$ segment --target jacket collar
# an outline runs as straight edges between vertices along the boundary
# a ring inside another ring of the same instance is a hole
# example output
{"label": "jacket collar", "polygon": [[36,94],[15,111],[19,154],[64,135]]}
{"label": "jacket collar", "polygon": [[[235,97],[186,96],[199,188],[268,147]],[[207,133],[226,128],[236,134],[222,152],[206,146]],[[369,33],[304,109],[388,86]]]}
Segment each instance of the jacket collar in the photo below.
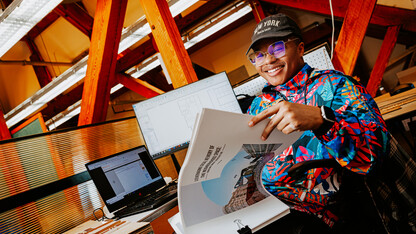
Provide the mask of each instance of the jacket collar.
{"label": "jacket collar", "polygon": [[268,84],[264,87],[263,92],[277,91],[281,93],[285,96],[292,95],[297,93],[302,92],[303,88],[307,81],[309,76],[313,70],[306,62],[305,64],[301,70],[291,79],[284,84],[276,86],[271,86],[273,85]]}

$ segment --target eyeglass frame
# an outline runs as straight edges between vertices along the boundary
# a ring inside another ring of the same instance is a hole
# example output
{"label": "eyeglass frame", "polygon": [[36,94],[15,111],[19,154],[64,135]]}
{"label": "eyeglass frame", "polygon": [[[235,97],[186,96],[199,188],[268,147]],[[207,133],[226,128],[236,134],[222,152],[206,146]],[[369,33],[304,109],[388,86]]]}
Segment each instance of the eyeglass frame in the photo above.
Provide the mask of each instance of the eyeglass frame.
{"label": "eyeglass frame", "polygon": [[[262,66],[264,62],[264,61],[260,64],[256,64],[256,62],[251,62],[250,56],[257,53],[261,53],[264,57],[265,60],[268,54],[272,56],[276,59],[280,58],[286,55],[286,43],[293,41],[300,40],[300,38],[293,38],[285,41],[283,40],[277,41],[272,43],[267,47],[267,51],[266,52],[260,51],[254,51],[251,53],[247,55],[247,57],[251,64],[253,64],[255,66]],[[276,57],[273,55],[269,53],[269,48],[270,50],[271,46],[277,43],[280,42],[282,42],[284,46],[283,45],[284,53],[282,56]]]}

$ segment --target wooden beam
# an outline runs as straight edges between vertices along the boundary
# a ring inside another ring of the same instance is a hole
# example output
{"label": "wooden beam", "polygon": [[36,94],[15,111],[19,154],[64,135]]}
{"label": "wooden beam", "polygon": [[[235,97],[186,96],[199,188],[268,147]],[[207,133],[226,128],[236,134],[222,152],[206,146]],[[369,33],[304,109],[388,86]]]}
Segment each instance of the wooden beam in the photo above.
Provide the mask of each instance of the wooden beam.
{"label": "wooden beam", "polygon": [[105,121],[110,97],[110,91],[114,81],[117,57],[123,23],[126,10],[127,0],[98,0],[94,20],[93,31],[87,69],[86,77],[84,83],[84,87],[81,108],[78,125],[85,125]]}
{"label": "wooden beam", "polygon": [[46,108],[45,108],[41,111],[43,116],[46,121],[50,119],[56,115],[56,114],[61,112],[65,110],[70,106],[74,104],[79,100],[82,98],[84,83],[81,84],[70,91],[68,93],[59,95],[59,96],[52,100],[48,103]]}
{"label": "wooden beam", "polygon": [[400,29],[400,26],[392,26],[388,28],[388,29],[382,44],[381,48],[377,57],[376,62],[371,73],[368,83],[366,88],[370,94],[374,97],[379,86],[381,82],[390,57],[393,50],[395,46]]}
{"label": "wooden beam", "polygon": [[[404,45],[407,47],[411,47],[411,46],[415,45],[416,32],[406,31],[403,30],[403,24],[397,39],[397,43]],[[388,27],[382,26],[373,25],[369,25],[366,32],[366,36],[368,36],[376,38],[382,40],[384,40],[385,35]]]}
{"label": "wooden beam", "polygon": [[54,12],[51,12],[46,16],[36,25],[27,33],[27,36],[33,40],[40,34],[48,27],[53,23],[59,18],[59,15]]}
{"label": "wooden beam", "polygon": [[258,24],[262,19],[266,18],[262,7],[259,1],[257,0],[249,0],[250,5],[252,9],[254,16],[255,19]]}
{"label": "wooden beam", "polygon": [[91,38],[92,30],[94,19],[83,9],[77,4],[73,3],[68,3],[70,4],[61,4],[57,6],[54,10],[56,13],[63,17],[69,22],[86,35],[90,38]]}
{"label": "wooden beam", "polygon": [[335,69],[343,72],[348,75],[352,75],[355,65],[366,31],[368,25],[371,18],[372,13],[376,4],[377,0],[369,0],[365,1],[359,0],[351,0],[349,4],[348,8],[334,51],[333,62]]}
{"label": "wooden beam", "polygon": [[153,86],[146,82],[139,79],[136,79],[128,75],[119,73],[117,76],[118,82],[127,88],[139,94],[144,97],[149,98],[156,96],[163,93],[165,92]]}
{"label": "wooden beam", "polygon": [[416,10],[410,10],[401,8],[385,6],[381,5],[376,5],[373,15],[370,22],[372,24],[374,24],[388,27],[389,26],[399,25],[403,25],[402,28],[407,31],[416,32]]}
{"label": "wooden beam", "polygon": [[206,19],[210,15],[214,12],[230,3],[230,1],[226,0],[210,0],[195,10],[185,16],[186,17],[180,18],[175,18],[175,21],[178,28],[180,32],[183,32],[189,29],[192,25],[196,25]]}
{"label": "wooden beam", "polygon": [[[33,66],[33,68],[37,77],[40,87],[42,88],[52,81],[52,77],[47,67],[48,66]],[[28,37],[25,37],[25,41],[32,53],[30,57],[30,61],[35,62],[44,62],[44,60],[40,54],[40,53],[36,45],[32,39]]]}
{"label": "wooden beam", "polygon": [[[230,3],[226,0],[211,0],[182,18],[178,17],[175,18],[175,22],[177,26],[179,31],[182,32],[188,29],[192,26],[200,22],[218,9]],[[118,62],[116,70],[119,72],[122,72],[141,62],[158,51],[157,46],[151,34],[147,35],[151,38],[151,41],[147,41],[134,49],[125,53],[123,57],[118,59]]]}
{"label": "wooden beam", "polygon": [[11,135],[6,123],[2,109],[0,105],[0,141],[3,140],[10,139],[11,137]]}
{"label": "wooden beam", "polygon": [[127,53],[123,56],[118,59],[117,64],[116,71],[119,72],[123,72],[145,60],[145,59],[149,57],[157,52],[153,45],[152,39],[148,40],[139,46],[132,50]]}
{"label": "wooden beam", "polygon": [[[377,5],[374,10],[373,15],[370,22],[372,24],[384,26],[397,25],[402,24],[405,26],[403,28],[410,31],[416,32],[416,21],[414,20],[416,17],[416,11],[412,10],[408,10],[399,8]],[[328,16],[332,15],[331,14],[328,0],[312,0],[314,1],[306,0],[263,0],[261,1],[266,2],[273,3],[279,5],[293,8],[316,13]],[[349,4],[350,0],[333,0],[332,3],[333,8],[334,16],[340,18],[344,18]]]}
{"label": "wooden beam", "polygon": [[197,77],[192,65],[192,63],[182,41],[181,36],[171,14],[166,0],[156,0],[152,1],[144,0],[140,0],[140,2],[144,11],[148,22],[152,30],[152,34],[155,39],[157,46],[158,47],[174,87],[177,88],[192,82],[197,81]]}
{"label": "wooden beam", "polygon": [[212,35],[200,42],[194,45],[190,48],[188,49],[188,53],[191,54],[223,36],[237,28],[246,23],[252,20],[253,20],[254,16],[253,14],[246,14],[246,15],[242,17],[236,21],[216,32]]}
{"label": "wooden beam", "polygon": [[39,112],[28,119],[11,130],[10,133],[13,135],[19,131],[24,128],[37,119],[38,119],[40,125],[42,130],[42,132],[47,132],[48,130],[45,124],[42,114]]}
{"label": "wooden beam", "polygon": [[[122,72],[143,61],[148,58],[149,54],[154,54],[158,49],[151,45],[156,42],[149,40],[132,50],[127,50],[122,52],[123,56],[118,56],[116,71],[118,72]],[[83,84],[66,94],[60,95],[49,103],[46,108],[41,111],[46,121],[58,113],[62,112],[71,105],[80,100],[82,96]],[[182,18],[178,18],[176,22],[180,30],[184,30],[196,22],[198,22],[205,18],[219,8],[229,3],[229,1],[223,0],[211,0],[189,14]],[[167,83],[166,78],[160,74],[160,67],[150,71],[142,76],[141,80],[145,81],[154,86],[164,91],[168,91],[173,89],[172,85]],[[198,44],[192,47],[189,53],[210,42],[218,38],[249,20],[253,19],[253,15],[247,15],[249,17],[243,21],[240,20],[236,22]]]}

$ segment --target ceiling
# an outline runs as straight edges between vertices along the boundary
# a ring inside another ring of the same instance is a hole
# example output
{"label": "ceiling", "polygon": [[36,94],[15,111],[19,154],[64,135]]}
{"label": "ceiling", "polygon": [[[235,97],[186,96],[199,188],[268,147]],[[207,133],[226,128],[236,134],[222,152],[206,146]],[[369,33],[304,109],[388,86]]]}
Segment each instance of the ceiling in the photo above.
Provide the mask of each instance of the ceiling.
{"label": "ceiling", "polygon": [[[0,59],[0,103],[7,122],[13,111],[19,112],[19,105],[22,106],[26,101],[28,106],[35,101],[27,99],[40,96],[39,92],[59,77],[76,70],[76,66],[87,60],[97,4],[96,0],[65,0],[38,23],[18,42],[5,54]],[[236,4],[249,4],[244,1],[200,0],[173,18],[182,36],[191,38],[194,30],[226,10],[236,6]],[[373,13],[372,24],[384,27],[390,24],[401,24],[403,33],[416,33],[416,23],[407,17],[414,17],[415,3],[411,0],[379,0],[377,7]],[[12,124],[8,124],[11,129],[32,115],[40,111],[46,122],[62,113],[66,113],[82,98],[83,84],[82,79],[72,84],[61,88],[61,93],[42,105],[37,110]],[[132,77],[135,70],[141,70],[147,59],[157,52],[150,34],[130,45],[118,54],[117,71]],[[328,0],[298,1],[264,0],[266,1],[253,1],[260,3],[265,10],[273,12],[278,10],[282,7],[294,8],[328,16],[329,12],[328,7],[322,8],[328,4]],[[160,66],[157,66],[140,75],[139,79],[148,83],[150,88],[157,91],[167,91],[173,88],[167,81]],[[144,14],[139,0],[128,0],[123,26],[125,32],[143,21]],[[253,19],[254,15],[250,13],[243,16],[229,25],[189,48],[188,53],[196,51],[242,24]],[[334,12],[336,19],[342,19],[348,6],[348,0],[333,1]],[[210,72],[194,64],[199,76],[206,76]],[[113,93],[111,99],[115,98],[128,90],[124,87]],[[0,0],[3,9],[11,4],[13,0]]]}

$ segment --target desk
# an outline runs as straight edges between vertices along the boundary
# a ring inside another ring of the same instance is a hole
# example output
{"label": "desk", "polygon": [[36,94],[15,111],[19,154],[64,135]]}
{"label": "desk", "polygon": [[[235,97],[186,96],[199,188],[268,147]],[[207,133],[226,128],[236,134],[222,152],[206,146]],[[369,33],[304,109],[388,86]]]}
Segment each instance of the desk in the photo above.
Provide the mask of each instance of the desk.
{"label": "desk", "polygon": [[175,198],[163,205],[156,209],[149,211],[144,212],[134,215],[126,217],[121,219],[122,220],[133,222],[150,222],[151,225],[155,234],[173,233],[174,231],[167,220],[174,215],[179,212],[177,198]]}

